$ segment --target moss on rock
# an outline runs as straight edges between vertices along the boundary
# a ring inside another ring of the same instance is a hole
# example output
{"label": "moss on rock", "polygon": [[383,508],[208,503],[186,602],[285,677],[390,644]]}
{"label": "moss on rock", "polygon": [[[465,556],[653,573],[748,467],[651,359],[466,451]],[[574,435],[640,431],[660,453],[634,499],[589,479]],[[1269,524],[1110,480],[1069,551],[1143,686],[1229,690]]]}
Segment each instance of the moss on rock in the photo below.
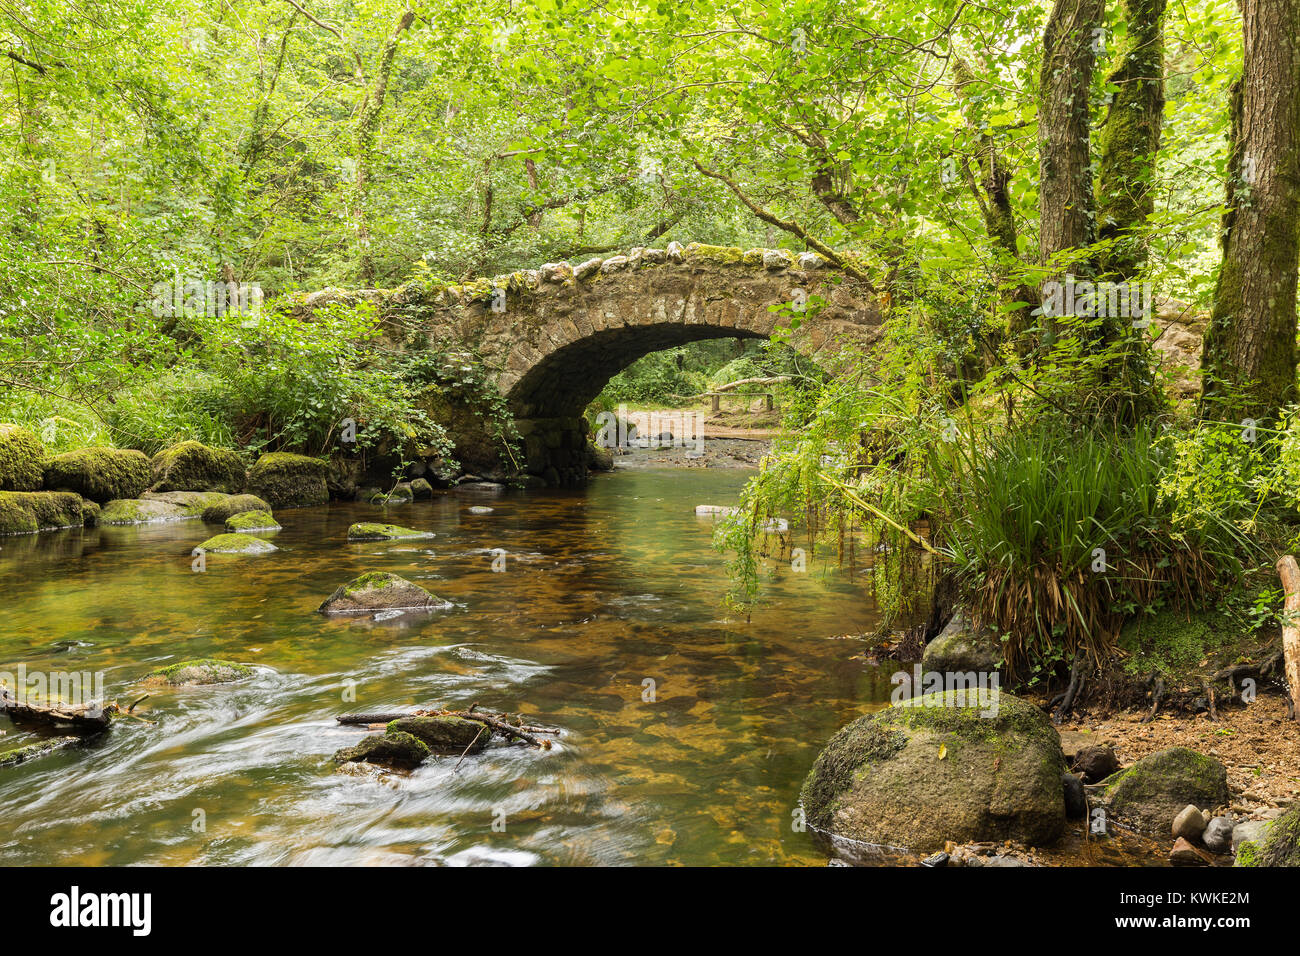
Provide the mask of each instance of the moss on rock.
{"label": "moss on rock", "polygon": [[692,242],[687,245],[684,250],[684,256],[689,261],[704,262],[722,265],[738,265],[744,262],[744,250],[739,247],[728,247]]}
{"label": "moss on rock", "polygon": [[241,494],[231,496],[204,509],[201,516],[205,523],[223,524],[232,517],[243,512],[254,511],[271,512],[271,506],[261,498],[250,494]]}
{"label": "moss on rock", "polygon": [[390,732],[370,735],[355,746],[338,750],[332,759],[339,764],[362,761],[386,766],[412,769],[429,756],[429,748],[420,740],[408,733]]}
{"label": "moss on rock", "polygon": [[1260,841],[1243,843],[1238,848],[1236,866],[1281,867],[1300,867],[1300,804],[1296,804],[1285,813],[1272,822]]}
{"label": "moss on rock", "polygon": [[154,671],[145,678],[145,683],[179,686],[201,685],[233,682],[251,676],[254,672],[252,667],[231,661],[218,659],[193,659],[180,662]]}
{"label": "moss on rock", "polygon": [[166,492],[158,494],[148,493],[142,498],[109,500],[101,509],[98,520],[101,525],[122,525],[158,523],[196,519],[208,508],[223,501],[227,496],[214,492]]}
{"label": "moss on rock", "polygon": [[197,550],[207,553],[248,555],[269,553],[278,550],[276,546],[265,540],[243,533],[225,533],[210,538],[198,546]]}
{"label": "moss on rock", "polygon": [[282,530],[270,511],[257,510],[243,512],[233,515],[225,521],[225,527],[228,532],[266,532]]}
{"label": "moss on rock", "polygon": [[349,541],[373,541],[430,538],[436,536],[431,532],[421,531],[391,524],[361,522],[350,525],[347,536]]}
{"label": "moss on rock", "polygon": [[0,424],[0,491],[35,491],[41,489],[44,478],[43,462],[45,455],[44,447],[35,434],[15,424]]}
{"label": "moss on rock", "polygon": [[0,492],[0,535],[25,534],[81,526],[84,522],[81,497],[73,493],[59,492]]}
{"label": "moss on rock", "polygon": [[62,749],[79,745],[83,742],[83,738],[72,736],[65,736],[40,740],[12,749],[0,752],[0,768],[15,765],[39,758]]}
{"label": "moss on rock", "polygon": [[425,743],[431,752],[447,754],[478,753],[485,747],[491,736],[491,729],[482,723],[455,716],[411,716],[394,720],[387,725],[388,734],[401,733],[410,734]]}
{"label": "moss on rock", "polygon": [[1104,795],[1112,815],[1122,822],[1144,832],[1168,834],[1175,817],[1189,804],[1212,811],[1229,803],[1226,768],[1220,761],[1183,747],[1173,747],[1145,757],[1106,780]]}
{"label": "moss on rock", "polygon": [[154,482],[153,490],[157,492],[174,491],[212,491],[233,494],[240,492],[244,485],[246,471],[243,463],[235,452],[227,449],[213,448],[196,441],[186,441],[163,450],[155,455],[151,464]]}
{"label": "moss on rock", "polygon": [[247,473],[247,490],[268,502],[273,509],[304,507],[328,503],[329,497],[327,484],[328,466],[324,460],[288,453],[277,452],[262,455]]}
{"label": "moss on rock", "polygon": [[340,587],[319,606],[318,612],[328,614],[364,613],[377,611],[425,609],[446,606],[444,602],[423,588],[395,574],[384,572],[368,572]]}
{"label": "moss on rock", "polygon": [[141,451],[99,447],[76,450],[55,456],[47,460],[44,467],[44,485],[49,490],[74,492],[83,497],[101,503],[117,499],[137,499],[152,482],[152,470],[148,459]]}
{"label": "moss on rock", "polygon": [[1056,840],[1066,827],[1062,779],[1066,767],[1057,734],[1046,716],[1034,705],[991,689],[978,702],[955,691],[924,695],[858,719],[840,730],[819,755],[801,790],[801,801],[810,824],[822,830],[869,843],[904,847],[921,852],[941,848],[947,840],[962,842],[1010,839],[1040,845]]}

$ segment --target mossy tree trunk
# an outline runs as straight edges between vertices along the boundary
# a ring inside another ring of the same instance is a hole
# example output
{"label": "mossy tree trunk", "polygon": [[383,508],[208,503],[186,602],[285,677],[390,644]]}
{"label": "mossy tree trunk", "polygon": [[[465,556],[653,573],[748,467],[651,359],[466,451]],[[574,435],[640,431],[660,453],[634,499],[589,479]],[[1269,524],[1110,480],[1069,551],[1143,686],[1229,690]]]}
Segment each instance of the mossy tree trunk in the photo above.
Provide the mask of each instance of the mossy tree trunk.
{"label": "mossy tree trunk", "polygon": [[1163,51],[1163,22],[1166,0],[1122,0],[1127,22],[1127,39],[1117,65],[1107,78],[1107,85],[1117,87],[1098,135],[1100,160],[1097,189],[1098,239],[1115,241],[1099,263],[1101,272],[1126,282],[1138,276],[1146,262],[1147,250],[1141,230],[1154,209],[1153,182],[1161,136],[1164,104]]}
{"label": "mossy tree trunk", "polygon": [[1225,215],[1222,233],[1223,253],[1210,325],[1204,338],[1201,414],[1203,418],[1274,420],[1282,406],[1296,400],[1297,263],[1300,252],[1297,218],[1300,214],[1300,0],[1242,0],[1244,43],[1243,74],[1234,86]]}

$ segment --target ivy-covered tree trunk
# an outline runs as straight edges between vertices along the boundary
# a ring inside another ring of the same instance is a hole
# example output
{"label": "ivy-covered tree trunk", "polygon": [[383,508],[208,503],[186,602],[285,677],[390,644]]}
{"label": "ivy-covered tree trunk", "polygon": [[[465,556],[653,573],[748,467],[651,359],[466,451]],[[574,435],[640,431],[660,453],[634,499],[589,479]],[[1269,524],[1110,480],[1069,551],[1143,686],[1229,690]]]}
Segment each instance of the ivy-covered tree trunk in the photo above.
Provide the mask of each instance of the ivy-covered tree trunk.
{"label": "ivy-covered tree trunk", "polygon": [[1105,0],[1056,0],[1045,27],[1040,83],[1038,138],[1040,157],[1039,207],[1040,215],[1040,260],[1045,263],[1066,250],[1087,246],[1096,239],[1091,171],[1089,94],[1100,42]]}
{"label": "ivy-covered tree trunk", "polygon": [[1122,0],[1127,22],[1127,39],[1116,67],[1107,79],[1107,85],[1117,87],[1099,133],[1100,163],[1097,188],[1098,239],[1116,242],[1099,263],[1101,273],[1126,281],[1135,277],[1146,263],[1147,249],[1140,230],[1154,209],[1153,182],[1161,135],[1164,105],[1163,50],[1163,18],[1167,0]]}
{"label": "ivy-covered tree trunk", "polygon": [[1297,265],[1300,249],[1297,219],[1300,214],[1300,0],[1242,0],[1244,43],[1243,73],[1233,90],[1228,185],[1222,235],[1223,254],[1211,320],[1203,345],[1202,416],[1207,418],[1272,420],[1282,406],[1296,399]]}
{"label": "ivy-covered tree trunk", "polygon": [[358,263],[361,282],[367,287],[375,285],[375,267],[371,242],[369,196],[373,148],[400,37],[411,25],[415,15],[413,11],[407,9],[400,17],[383,50],[373,83],[359,111],[356,128],[356,182],[354,214],[359,252]]}

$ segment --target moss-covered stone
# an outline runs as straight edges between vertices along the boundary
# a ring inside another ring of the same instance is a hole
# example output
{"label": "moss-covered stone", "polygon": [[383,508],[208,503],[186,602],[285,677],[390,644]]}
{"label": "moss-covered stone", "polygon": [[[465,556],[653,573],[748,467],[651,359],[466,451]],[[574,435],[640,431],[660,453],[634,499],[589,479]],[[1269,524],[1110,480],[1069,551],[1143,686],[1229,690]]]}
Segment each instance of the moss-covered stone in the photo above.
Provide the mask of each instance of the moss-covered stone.
{"label": "moss-covered stone", "polygon": [[44,447],[35,434],[15,424],[0,424],[0,491],[36,491],[41,489],[44,478],[43,462],[45,454]]}
{"label": "moss-covered stone", "polygon": [[1002,657],[1001,647],[993,633],[988,628],[976,629],[970,622],[964,612],[958,610],[943,629],[925,648],[922,661],[922,671],[940,673],[966,673],[971,672],[991,674],[999,669]]}
{"label": "moss-covered stone", "polygon": [[84,527],[96,527],[99,523],[102,510],[100,505],[88,499],[82,498],[81,503],[83,522]]}
{"label": "moss-covered stone", "polygon": [[453,716],[411,716],[392,721],[387,726],[388,734],[401,733],[410,734],[425,743],[431,752],[445,754],[478,753],[485,747],[491,736],[491,730],[484,723]]}
{"label": "moss-covered stone", "polygon": [[407,610],[424,609],[446,606],[444,602],[423,588],[397,575],[385,572],[369,572],[339,587],[318,609],[319,613],[332,614],[362,613],[389,610]]}
{"label": "moss-covered stone", "polygon": [[614,467],[614,455],[611,449],[602,447],[594,443],[588,442],[587,449],[587,463],[589,468],[600,471],[612,471]]}
{"label": "moss-covered stone", "polygon": [[145,683],[178,686],[202,685],[233,682],[252,676],[254,672],[252,667],[231,661],[218,659],[194,659],[184,661],[155,670],[145,678]]}
{"label": "moss-covered stone", "polygon": [[978,702],[954,690],[906,700],[841,728],[819,755],[801,790],[801,801],[809,822],[819,829],[868,843],[905,847],[922,853],[940,847],[948,840],[963,842],[1012,839],[1039,846],[1057,840],[1066,825],[1062,781],[1065,765],[1057,733],[1043,712],[1029,703],[991,689]]}
{"label": "moss-covered stone", "polygon": [[370,494],[366,499],[367,503],[381,507],[385,507],[409,504],[414,501],[414,493],[409,485],[399,483],[389,491],[381,490]]}
{"label": "moss-covered stone", "polygon": [[66,736],[40,740],[15,748],[0,752],[0,768],[12,766],[45,756],[51,753],[83,743],[83,738],[72,736]]}
{"label": "moss-covered stone", "polygon": [[262,455],[249,471],[247,477],[247,490],[268,502],[273,509],[304,507],[325,504],[329,499],[327,483],[328,465],[324,460],[294,454],[277,452]]}
{"label": "moss-covered stone", "polygon": [[210,447],[196,441],[186,441],[163,450],[155,455],[151,464],[154,481],[153,490],[157,492],[174,491],[211,491],[235,494],[241,491],[244,485],[246,470],[238,455],[230,450]]}
{"label": "moss-covered stone", "polygon": [[198,550],[206,553],[251,555],[269,553],[278,550],[276,546],[265,540],[248,534],[240,533],[226,533],[211,537],[198,546]]}
{"label": "moss-covered stone", "polygon": [[429,481],[421,477],[413,479],[409,484],[415,500],[430,500],[433,496],[433,487]]}
{"label": "moss-covered stone", "polygon": [[1300,867],[1300,804],[1296,804],[1271,823],[1260,842],[1248,842],[1239,845],[1235,865],[1242,866],[1277,867]]}
{"label": "moss-covered stone", "polygon": [[254,495],[248,494],[240,494],[231,496],[204,509],[201,516],[205,523],[223,524],[233,516],[244,512],[253,511],[271,512],[271,506],[264,500]]}
{"label": "moss-covered stone", "polygon": [[383,734],[374,734],[364,738],[358,745],[337,751],[332,759],[339,764],[362,761],[385,766],[407,769],[417,766],[430,755],[429,748],[420,740],[410,734],[390,731]]}
{"label": "moss-covered stone", "polygon": [[258,510],[242,512],[232,516],[225,521],[225,527],[228,532],[268,532],[282,530],[280,526],[269,511]]}
{"label": "moss-covered stone", "polygon": [[148,458],[140,451],[100,447],[94,447],[64,453],[46,460],[44,468],[44,486],[49,490],[74,492],[83,497],[102,503],[117,499],[137,499],[152,482],[152,469]]}
{"label": "moss-covered stone", "polygon": [[84,522],[81,497],[73,493],[57,492],[0,492],[0,535],[25,534],[81,526]]}
{"label": "moss-covered stone", "polygon": [[1229,803],[1226,768],[1217,760],[1183,747],[1174,747],[1145,757],[1105,781],[1104,796],[1110,812],[1117,820],[1143,832],[1168,834],[1175,816],[1189,804],[1212,811]]}
{"label": "moss-covered stone", "polygon": [[158,523],[198,519],[206,509],[224,501],[228,496],[215,492],[166,492],[157,494],[147,493],[144,497],[133,499],[120,499],[107,502],[101,510],[98,521],[102,525],[122,525]]}
{"label": "moss-covered stone", "polygon": [[421,531],[391,524],[363,522],[350,525],[347,536],[349,541],[374,541],[408,539],[431,538],[435,536],[432,532]]}
{"label": "moss-covered stone", "polygon": [[684,256],[688,261],[701,262],[723,265],[741,265],[744,260],[744,250],[739,247],[728,247],[711,245],[695,242],[687,244],[684,250]]}

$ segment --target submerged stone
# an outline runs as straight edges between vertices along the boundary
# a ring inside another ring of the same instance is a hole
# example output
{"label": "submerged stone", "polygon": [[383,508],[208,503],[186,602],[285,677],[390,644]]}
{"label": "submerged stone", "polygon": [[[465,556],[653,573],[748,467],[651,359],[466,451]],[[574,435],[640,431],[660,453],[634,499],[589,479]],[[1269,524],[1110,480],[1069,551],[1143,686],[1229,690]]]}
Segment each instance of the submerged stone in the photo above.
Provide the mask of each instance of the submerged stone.
{"label": "submerged stone", "polygon": [[224,554],[239,554],[246,555],[270,553],[278,550],[275,545],[263,539],[244,533],[225,533],[210,538],[198,546],[197,550],[207,553]]}
{"label": "submerged stone", "polygon": [[360,522],[350,526],[347,537],[349,541],[374,541],[408,539],[431,538],[435,536],[432,532],[421,531],[391,524]]}
{"label": "submerged stone", "polygon": [[262,455],[248,472],[246,484],[249,492],[263,498],[274,509],[303,507],[324,504],[329,500],[327,481],[329,465],[320,459],[288,453],[277,452]]}
{"label": "submerged stone", "polygon": [[418,585],[397,575],[385,572],[369,572],[340,587],[318,607],[318,612],[328,614],[343,614],[382,611],[398,609],[409,610],[445,607],[446,603]]}
{"label": "submerged stone", "polygon": [[254,672],[252,667],[231,661],[216,659],[194,659],[181,662],[156,670],[145,678],[145,683],[175,686],[191,686],[233,682],[251,676]]}
{"label": "submerged stone", "polygon": [[407,733],[421,740],[435,753],[478,753],[484,748],[491,737],[491,729],[483,723],[455,716],[411,716],[397,719],[387,724],[387,731]]}
{"label": "submerged stone", "polygon": [[390,732],[370,735],[354,746],[337,751],[332,759],[339,764],[362,761],[381,765],[408,769],[420,765],[430,754],[429,748],[420,740],[408,733]]}
{"label": "submerged stone", "polygon": [[226,520],[225,527],[228,532],[266,532],[282,530],[280,526],[269,511],[257,510],[253,511],[240,512]]}
{"label": "submerged stone", "polygon": [[963,701],[956,690],[906,700],[855,721],[840,730],[819,755],[801,790],[801,802],[810,823],[819,829],[858,841],[928,852],[942,848],[947,841],[968,842],[1008,839],[1039,846],[1056,840],[1065,829],[1064,760],[1057,733],[1041,709],[997,690],[984,693],[981,702]]}
{"label": "submerged stone", "polygon": [[246,471],[243,463],[235,452],[227,449],[213,448],[196,441],[185,441],[159,452],[152,460],[151,465],[154,481],[153,490],[158,492],[175,491],[211,491],[235,494],[243,489]]}
{"label": "submerged stone", "polygon": [[81,496],[101,503],[117,499],[130,499],[139,497],[152,482],[152,471],[149,459],[140,451],[101,447],[92,447],[64,453],[48,459],[44,466],[44,486],[50,490],[74,492]]}

